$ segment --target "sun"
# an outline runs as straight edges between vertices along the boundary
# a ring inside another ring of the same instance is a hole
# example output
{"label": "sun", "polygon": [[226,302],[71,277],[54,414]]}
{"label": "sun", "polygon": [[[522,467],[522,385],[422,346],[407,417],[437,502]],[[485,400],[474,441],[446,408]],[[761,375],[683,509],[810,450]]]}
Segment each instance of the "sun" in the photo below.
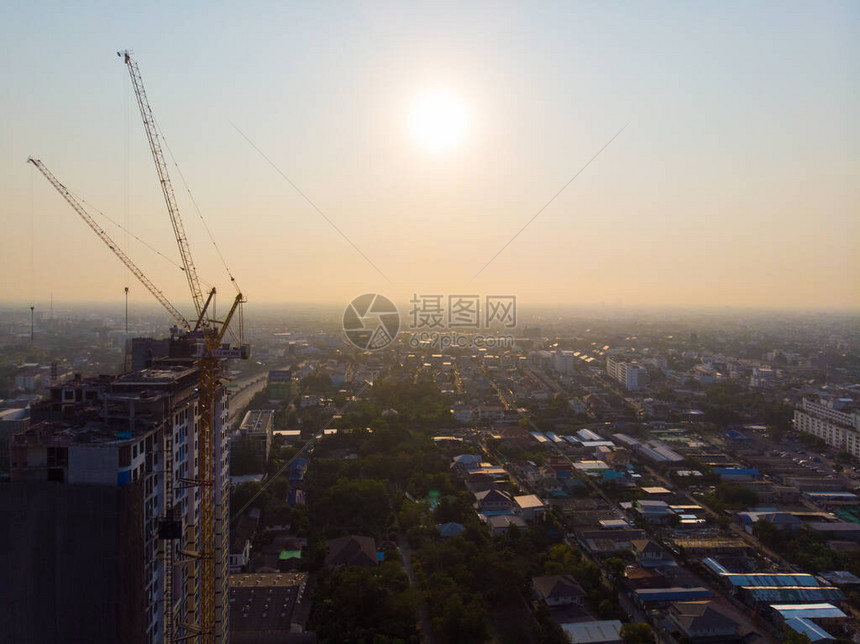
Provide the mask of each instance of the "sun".
{"label": "sun", "polygon": [[465,102],[457,95],[448,91],[435,91],[423,95],[416,100],[410,114],[409,127],[414,140],[424,148],[432,152],[444,152],[455,148],[463,142],[468,129],[469,117]]}

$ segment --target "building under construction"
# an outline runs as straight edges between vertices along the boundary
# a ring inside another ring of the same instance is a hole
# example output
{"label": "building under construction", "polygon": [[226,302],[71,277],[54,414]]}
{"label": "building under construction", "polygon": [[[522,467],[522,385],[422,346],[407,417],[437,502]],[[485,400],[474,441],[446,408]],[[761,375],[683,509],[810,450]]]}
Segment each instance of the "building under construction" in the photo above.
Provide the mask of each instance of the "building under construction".
{"label": "building under construction", "polygon": [[0,525],[6,526],[0,550],[0,612],[5,615],[0,642],[69,642],[74,641],[148,643],[197,639],[201,615],[207,543],[214,543],[213,641],[228,642],[229,468],[228,389],[219,376],[225,360],[218,360],[219,380],[214,394],[213,453],[214,536],[203,534],[201,481],[207,478],[198,463],[201,420],[201,369],[190,339],[179,336],[168,341],[168,355],[149,359],[147,368],[118,376],[78,379],[53,387],[49,400],[33,408],[31,428],[12,437],[11,484],[0,487]]}
{"label": "building under construction", "polygon": [[[127,359],[127,375],[53,388],[53,397],[43,410],[45,418],[14,438],[12,481],[18,484],[61,484],[62,494],[78,493],[84,498],[95,489],[113,488],[129,516],[87,536],[117,553],[139,537],[142,557],[118,556],[117,564],[131,569],[103,579],[102,592],[92,592],[107,601],[98,609],[84,603],[74,620],[38,620],[49,590],[30,591],[25,568],[7,559],[10,579],[22,582],[14,592],[0,592],[0,606],[15,614],[16,642],[123,641],[175,642],[194,641],[204,644],[227,641],[229,608],[226,599],[229,528],[227,390],[221,378],[227,358],[248,359],[251,348],[243,342],[241,305],[246,301],[219,250],[219,255],[236,294],[226,317],[215,319],[215,287],[204,294],[190,250],[163,152],[163,136],[156,123],[137,63],[126,50],[118,53],[129,73],[195,311],[191,323],[91,216],[82,202],[37,158],[28,159],[174,320],[173,335],[167,345],[157,341],[140,342]],[[0,499],[14,523],[7,550],[15,553],[19,544],[27,549],[27,535],[46,530],[77,530],[60,512],[43,514],[45,524],[32,524],[17,517],[23,509],[12,497]],[[70,572],[83,563],[64,545],[61,569],[44,567],[41,576],[50,587],[75,595],[70,579],[85,579]],[[109,620],[102,619],[118,596],[131,601]],[[81,501],[95,518],[100,505]],[[144,590],[141,601],[131,580],[142,582]],[[57,548],[64,539],[53,539],[42,545]],[[140,632],[127,611],[145,625]],[[84,534],[97,522],[82,522]]]}

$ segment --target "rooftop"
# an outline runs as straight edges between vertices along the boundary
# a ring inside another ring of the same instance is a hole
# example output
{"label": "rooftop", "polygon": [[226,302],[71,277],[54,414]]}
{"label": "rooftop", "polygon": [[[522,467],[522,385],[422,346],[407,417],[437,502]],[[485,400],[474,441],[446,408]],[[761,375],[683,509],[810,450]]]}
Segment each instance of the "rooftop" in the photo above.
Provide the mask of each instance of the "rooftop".
{"label": "rooftop", "polygon": [[307,573],[254,573],[252,574],[232,574],[229,579],[230,593],[230,623],[231,631],[239,633],[250,633],[264,631],[282,631],[288,634],[296,605],[302,596],[307,577]]}
{"label": "rooftop", "polygon": [[12,440],[14,445],[47,446],[60,447],[73,445],[96,444],[119,444],[136,439],[154,429],[152,425],[138,421],[133,432],[126,424],[113,426],[100,420],[83,420],[76,423],[60,421],[44,421],[36,424],[25,430],[14,435]]}

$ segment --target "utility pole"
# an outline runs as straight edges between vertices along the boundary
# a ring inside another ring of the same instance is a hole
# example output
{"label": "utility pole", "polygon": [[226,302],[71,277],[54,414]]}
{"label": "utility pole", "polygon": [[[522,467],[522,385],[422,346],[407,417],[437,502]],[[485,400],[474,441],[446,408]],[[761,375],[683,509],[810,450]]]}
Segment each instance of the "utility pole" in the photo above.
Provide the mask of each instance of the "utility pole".
{"label": "utility pole", "polygon": [[125,335],[127,341],[128,335],[128,299],[129,287],[124,287],[125,299]]}
{"label": "utility pole", "polygon": [[34,305],[30,305],[31,319],[31,332],[30,341],[31,345],[33,344],[34,340]]}

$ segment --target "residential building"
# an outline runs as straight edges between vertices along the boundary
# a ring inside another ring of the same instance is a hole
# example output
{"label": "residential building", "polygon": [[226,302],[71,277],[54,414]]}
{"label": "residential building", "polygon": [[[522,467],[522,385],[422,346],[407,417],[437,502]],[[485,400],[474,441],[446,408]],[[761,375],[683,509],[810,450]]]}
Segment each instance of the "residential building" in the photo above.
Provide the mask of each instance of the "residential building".
{"label": "residential building", "polygon": [[691,642],[704,641],[719,641],[724,642],[731,641],[737,634],[739,624],[730,617],[713,602],[709,601],[684,601],[672,603],[667,612],[668,622]]}
{"label": "residential building", "polygon": [[[4,595],[4,612],[13,617],[4,627],[28,641],[164,642],[166,616],[170,614],[174,637],[187,635],[185,624],[199,623],[201,562],[182,553],[201,552],[200,489],[181,482],[199,479],[196,459],[200,413],[199,395],[200,373],[193,359],[178,358],[148,369],[119,376],[70,381],[52,387],[48,400],[32,408],[32,426],[12,437],[11,482],[0,487],[0,525],[7,525],[8,550],[0,555],[0,576],[13,591]],[[225,639],[228,627],[227,581],[229,546],[229,448],[227,432],[228,389],[220,384],[215,395],[214,497],[215,619],[216,639]],[[172,587],[173,605],[165,601],[165,588]],[[55,619],[42,619],[47,610]]]}
{"label": "residential building", "polygon": [[325,565],[329,567],[350,566],[374,566],[378,565],[375,540],[371,537],[352,535],[326,541],[328,553],[325,559]]}
{"label": "residential building", "polygon": [[10,441],[12,435],[26,430],[29,426],[30,421],[29,410],[25,408],[12,408],[0,410],[0,480],[8,479],[10,473],[11,461]]}
{"label": "residential building", "polygon": [[480,513],[489,516],[492,514],[509,514],[513,506],[513,501],[510,495],[505,492],[496,489],[492,489],[475,494],[476,502],[476,507]]}
{"label": "residential building", "polygon": [[657,500],[652,501],[644,500],[635,502],[630,506],[637,516],[649,523],[660,524],[669,522],[674,515],[666,502]]}
{"label": "residential building", "polygon": [[573,604],[583,604],[586,593],[571,575],[549,575],[532,578],[532,587],[538,599],[551,607]]}
{"label": "residential building", "polygon": [[840,409],[833,401],[823,398],[816,401],[804,397],[799,408],[794,411],[794,422],[796,430],[814,435],[822,439],[830,446],[840,450],[846,450],[854,456],[860,458],[860,412]]}
{"label": "residential building", "polygon": [[529,495],[514,496],[514,510],[520,517],[526,521],[540,521],[543,517],[545,510],[545,506],[541,500],[534,494]]}
{"label": "residential building", "polygon": [[239,436],[248,439],[253,447],[256,455],[261,459],[263,463],[268,462],[272,443],[275,410],[249,410],[246,414],[239,428]]}
{"label": "residential building", "polygon": [[617,381],[630,391],[636,391],[649,384],[649,376],[647,370],[640,365],[625,362],[616,357],[612,356],[607,358],[607,374],[613,379]]}
{"label": "residential building", "polygon": [[631,542],[633,552],[640,566],[645,567],[654,567],[672,563],[674,561],[663,548],[653,541],[649,539],[639,539]]}
{"label": "residential building", "polygon": [[522,530],[528,526],[523,519],[516,515],[504,514],[499,514],[488,516],[483,514],[479,516],[486,520],[491,536],[502,536],[506,534],[511,527],[515,527]]}

